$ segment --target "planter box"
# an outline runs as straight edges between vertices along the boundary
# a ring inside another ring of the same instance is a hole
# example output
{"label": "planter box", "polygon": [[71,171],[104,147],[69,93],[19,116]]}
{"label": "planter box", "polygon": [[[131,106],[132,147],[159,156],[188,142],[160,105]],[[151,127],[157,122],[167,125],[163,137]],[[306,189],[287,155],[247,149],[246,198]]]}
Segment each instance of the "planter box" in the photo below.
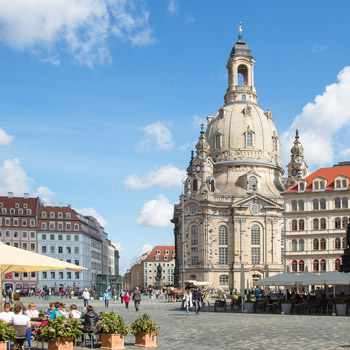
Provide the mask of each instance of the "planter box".
{"label": "planter box", "polygon": [[292,304],[290,303],[282,303],[281,306],[282,312],[285,314],[290,314],[291,310],[291,308]]}
{"label": "planter box", "polygon": [[253,312],[254,304],[255,303],[244,303],[244,310],[246,310],[246,311],[251,313]]}
{"label": "planter box", "polygon": [[336,311],[338,316],[344,316],[346,315],[346,311],[347,305],[345,304],[336,304]]}
{"label": "planter box", "polygon": [[101,333],[100,335],[101,345],[101,349],[107,349],[118,350],[125,349],[124,344],[124,336],[119,334],[107,334]]}
{"label": "planter box", "polygon": [[53,340],[48,340],[48,350],[73,350],[73,339],[71,338],[56,338]]}
{"label": "planter box", "polygon": [[7,341],[1,341],[0,344],[0,350],[7,350]]}
{"label": "planter box", "polygon": [[151,333],[140,333],[136,335],[135,336],[135,346],[144,347],[157,347],[156,342],[156,335]]}

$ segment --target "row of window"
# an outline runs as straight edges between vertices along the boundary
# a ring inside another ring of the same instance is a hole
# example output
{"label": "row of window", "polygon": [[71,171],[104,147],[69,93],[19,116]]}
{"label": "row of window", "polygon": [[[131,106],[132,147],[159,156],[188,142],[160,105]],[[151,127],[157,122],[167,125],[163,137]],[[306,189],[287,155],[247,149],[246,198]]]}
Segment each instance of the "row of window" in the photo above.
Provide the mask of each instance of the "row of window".
{"label": "row of window", "polygon": [[[327,265],[325,260],[323,259],[320,260],[316,259],[313,262],[312,266],[313,272],[319,272],[319,271],[323,272],[327,271]],[[295,260],[291,262],[292,272],[304,272],[305,270],[305,264],[303,260],[297,261]],[[334,264],[334,270],[338,271],[340,270],[340,260],[336,259]],[[333,270],[333,269],[329,269],[332,270]]]}
{"label": "row of window", "polygon": [[[0,238],[3,238],[3,234],[6,239],[20,239],[27,240],[28,238],[28,232],[24,231],[21,232],[17,231],[3,230],[5,231],[0,231]],[[36,237],[36,232],[32,231],[30,231],[29,234],[30,239],[35,239]]]}
{"label": "row of window", "polygon": [[[312,230],[322,230],[327,229],[327,222],[326,218],[322,218],[320,219],[316,218],[312,220]],[[304,231],[305,229],[305,220],[303,219],[293,219],[291,222],[291,231]],[[342,218],[338,217],[334,219],[334,229],[337,229],[346,228],[349,222],[349,218],[348,217],[344,217]]]}
{"label": "row of window", "polygon": [[[326,250],[327,248],[327,243],[326,239],[322,238],[324,239],[314,239],[312,242],[312,246],[313,250]],[[304,251],[305,249],[305,242],[302,238],[298,240],[294,239],[293,241],[292,239],[291,245],[292,251]],[[337,237],[334,241],[334,249],[345,249],[346,247],[346,240],[345,238],[341,239]]]}
{"label": "row of window", "polygon": [[[80,254],[80,250],[79,247],[65,247],[65,253],[64,251],[64,247],[62,246],[58,246],[57,249],[57,253],[60,254],[64,254],[64,253],[68,254],[72,254],[73,249],[71,248],[74,248],[74,254]],[[56,252],[56,247],[52,245],[49,245],[50,249],[49,253],[51,254],[55,254]],[[46,246],[42,246],[41,249],[41,253],[46,254],[48,253],[48,247]],[[75,265],[79,265],[79,262],[78,264]]]}
{"label": "row of window", "polygon": [[[227,245],[228,243],[228,233],[227,226],[223,225],[222,224],[219,228],[219,245]],[[191,245],[198,245],[198,226],[194,225],[192,226],[191,227]]]}
{"label": "row of window", "polygon": [[[58,234],[59,235],[51,234],[42,234],[41,237],[42,240],[48,240],[46,239],[53,241],[56,239],[60,241],[64,240],[64,236],[66,241],[71,241],[71,235],[67,234],[66,235]],[[74,241],[79,241],[79,235],[74,235]]]}
{"label": "row of window", "polygon": [[74,275],[73,274],[73,272],[67,271],[66,274],[66,278],[64,278],[64,272],[57,272],[53,271],[49,272],[44,271],[43,273],[42,271],[42,279],[49,279],[47,278],[53,279],[53,280],[57,278],[61,280],[62,279],[66,279],[68,280],[73,278],[73,276],[75,280],[79,280],[80,278],[80,273],[78,272],[74,272]]}
{"label": "row of window", "polygon": [[[32,215],[32,211],[31,209],[27,209],[24,211],[25,210],[21,208],[17,210],[17,212],[19,215],[23,215],[25,213],[28,215]],[[1,209],[1,213],[3,214],[7,214],[8,212],[7,208],[3,207]],[[13,215],[17,214],[16,213],[16,209],[12,208],[10,208],[9,213]]]}
{"label": "row of window", "polygon": [[[334,203],[334,207],[335,209],[348,208],[348,198],[344,197],[342,198],[335,198]],[[322,198],[324,199],[317,200],[319,199],[314,199],[312,203],[313,210],[323,210],[327,209],[326,206],[326,199]],[[305,204],[304,200],[298,200],[300,201],[292,200],[291,205],[292,211],[304,211],[305,209]]]}
{"label": "row of window", "polygon": [[[15,208],[20,208],[20,204],[19,203],[15,203]],[[28,206],[27,202],[26,204],[25,202],[23,205],[23,209],[24,207],[26,209]],[[1,201],[0,203],[0,207],[3,207],[3,203]]]}
{"label": "row of window", "polygon": [[[44,211],[41,213],[41,217],[43,218],[47,218],[47,217],[51,218],[55,218],[56,216],[55,212],[50,212],[49,214]],[[62,219],[63,219],[63,214],[62,212],[58,212],[57,214],[57,218]],[[71,219],[71,213],[66,213],[65,217],[67,218],[65,219]]]}
{"label": "row of window", "polygon": [[[56,226],[57,228],[57,230],[63,230],[64,228],[64,223],[62,222],[50,222],[47,224],[46,222],[42,222],[41,224],[41,228],[42,230],[46,230],[47,228],[50,230],[56,230]],[[70,231],[71,231],[72,227],[72,224],[70,223],[65,223],[65,230]],[[73,227],[74,227],[74,231],[79,231],[79,224],[74,224]]]}
{"label": "row of window", "polygon": [[36,276],[36,272],[26,273],[16,273],[15,271],[14,276],[14,278],[18,278],[25,279],[29,277],[30,276],[31,278],[35,278]]}
{"label": "row of window", "polygon": [[[17,218],[5,218],[4,220],[4,224],[5,226],[19,226],[21,221],[21,225],[21,226],[27,227],[29,222],[30,227],[35,227],[36,225],[36,221],[33,219],[27,220],[29,219],[21,219],[21,220]],[[2,225],[3,219],[0,220],[0,221]],[[12,225],[11,225],[11,221],[12,221]]]}
{"label": "row of window", "polygon": [[[26,250],[28,250],[28,246],[30,250],[31,251],[36,252],[36,243],[18,242],[13,242],[13,247],[20,248]],[[9,242],[5,242],[5,244],[10,246],[12,244]]]}

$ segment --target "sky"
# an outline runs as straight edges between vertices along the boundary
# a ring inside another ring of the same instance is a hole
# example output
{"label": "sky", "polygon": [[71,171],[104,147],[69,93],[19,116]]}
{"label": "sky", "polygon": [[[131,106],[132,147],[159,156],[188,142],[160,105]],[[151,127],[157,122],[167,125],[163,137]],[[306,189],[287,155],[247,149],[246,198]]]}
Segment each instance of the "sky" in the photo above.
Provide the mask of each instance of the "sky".
{"label": "sky", "polygon": [[295,131],[298,127],[310,173],[320,167],[328,167],[340,161],[350,160],[350,88],[349,1],[296,1],[176,0],[14,0],[0,2],[0,195],[6,195],[10,191],[19,196],[26,192],[39,197],[48,203],[71,205],[79,212],[96,217],[120,252],[120,272],[124,273],[138,256],[155,246],[175,244],[171,221],[174,203],[178,203],[183,178],[200,131],[200,126],[208,114],[214,115],[223,104],[227,83],[226,63],[238,35],[238,24],[242,21],[243,39],[251,48],[255,62],[255,86],[259,97],[258,102],[262,109],[271,109],[282,143],[282,161],[284,167],[288,164]]}

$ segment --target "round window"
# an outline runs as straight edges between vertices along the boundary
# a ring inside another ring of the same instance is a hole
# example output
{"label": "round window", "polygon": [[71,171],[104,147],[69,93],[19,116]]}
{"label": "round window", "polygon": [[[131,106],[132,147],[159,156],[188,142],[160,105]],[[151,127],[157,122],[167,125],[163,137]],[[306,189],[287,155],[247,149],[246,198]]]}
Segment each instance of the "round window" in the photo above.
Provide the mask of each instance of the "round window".
{"label": "round window", "polygon": [[255,202],[253,204],[252,202],[251,208],[251,212],[255,215],[257,215],[260,211],[261,208],[259,204]]}
{"label": "round window", "polygon": [[191,204],[189,208],[189,214],[192,215],[196,214],[197,210],[197,209],[196,205],[192,204]]}

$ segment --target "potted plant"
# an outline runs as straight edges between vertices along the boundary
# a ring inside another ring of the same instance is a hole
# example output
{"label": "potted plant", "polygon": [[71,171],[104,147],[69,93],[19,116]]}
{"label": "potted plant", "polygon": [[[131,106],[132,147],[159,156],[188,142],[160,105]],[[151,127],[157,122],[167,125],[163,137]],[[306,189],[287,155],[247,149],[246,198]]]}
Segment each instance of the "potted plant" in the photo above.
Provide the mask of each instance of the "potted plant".
{"label": "potted plant", "polygon": [[10,325],[1,320],[0,321],[0,350],[6,350],[7,348],[7,342],[10,340],[14,340],[15,336],[15,332],[13,327]]}
{"label": "potted plant", "polygon": [[117,316],[114,311],[107,313],[103,311],[99,313],[100,320],[97,326],[97,330],[100,334],[101,345],[101,349],[124,349],[124,336],[127,336],[129,333],[129,327],[125,323],[123,317],[119,315]]}
{"label": "potted plant", "polygon": [[245,310],[250,313],[252,313],[254,309],[254,303],[251,299],[247,299],[244,303],[244,310]]}
{"label": "potted plant", "polygon": [[78,320],[73,318],[72,319],[60,317],[54,320],[48,319],[47,323],[42,325],[41,331],[41,335],[42,339],[48,341],[48,350],[73,350],[73,340],[82,336],[83,332],[78,327]]}
{"label": "potted plant", "polygon": [[156,337],[159,333],[159,328],[146,312],[143,315],[133,320],[130,326],[131,333],[135,335],[135,346],[148,347],[156,347]]}
{"label": "potted plant", "polygon": [[342,293],[341,295],[338,299],[336,305],[336,309],[338,317],[339,316],[345,316],[346,314],[346,310],[347,306],[345,302],[344,296]]}
{"label": "potted plant", "polygon": [[282,309],[281,313],[284,314],[290,314],[291,310],[291,305],[292,307],[291,301],[287,299],[283,299],[285,300],[282,300],[281,305],[281,309]]}

